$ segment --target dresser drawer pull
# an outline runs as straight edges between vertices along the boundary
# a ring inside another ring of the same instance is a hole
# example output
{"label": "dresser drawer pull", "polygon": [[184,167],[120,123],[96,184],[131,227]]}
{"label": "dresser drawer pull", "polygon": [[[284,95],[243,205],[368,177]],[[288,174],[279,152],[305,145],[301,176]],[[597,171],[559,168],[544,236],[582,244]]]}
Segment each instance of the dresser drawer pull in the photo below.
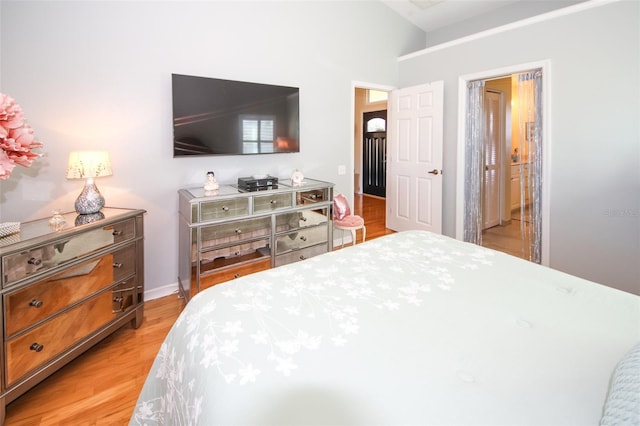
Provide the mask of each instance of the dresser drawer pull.
{"label": "dresser drawer pull", "polygon": [[43,261],[39,258],[33,258],[33,257],[28,260],[28,264],[35,265],[35,266],[39,266],[42,262]]}
{"label": "dresser drawer pull", "polygon": [[303,241],[307,241],[307,238],[305,236],[301,236],[300,239]]}
{"label": "dresser drawer pull", "polygon": [[277,200],[270,200],[270,204],[274,205],[277,204]]}
{"label": "dresser drawer pull", "polygon": [[41,352],[44,348],[44,346],[40,344],[36,343],[32,343],[30,347],[30,350],[32,350],[36,352]]}
{"label": "dresser drawer pull", "polygon": [[308,220],[307,217],[302,216],[300,220],[304,222],[306,222]]}
{"label": "dresser drawer pull", "polygon": [[112,233],[113,236],[121,236],[123,235],[123,231],[119,230],[114,230]]}
{"label": "dresser drawer pull", "polygon": [[234,279],[240,278],[240,274],[236,273],[234,275]]}
{"label": "dresser drawer pull", "polygon": [[242,230],[240,229],[236,229],[235,232],[237,234],[241,234],[242,232]]}
{"label": "dresser drawer pull", "polygon": [[123,267],[123,263],[119,262],[114,262],[113,265],[114,268],[121,268]]}
{"label": "dresser drawer pull", "polygon": [[225,206],[223,206],[222,209],[222,211],[227,212],[229,211],[229,207]]}
{"label": "dresser drawer pull", "polygon": [[29,304],[31,306],[36,308],[40,308],[43,304],[42,300],[32,299]]}
{"label": "dresser drawer pull", "polygon": [[304,255],[300,255],[299,259],[302,260],[306,260],[306,257]]}

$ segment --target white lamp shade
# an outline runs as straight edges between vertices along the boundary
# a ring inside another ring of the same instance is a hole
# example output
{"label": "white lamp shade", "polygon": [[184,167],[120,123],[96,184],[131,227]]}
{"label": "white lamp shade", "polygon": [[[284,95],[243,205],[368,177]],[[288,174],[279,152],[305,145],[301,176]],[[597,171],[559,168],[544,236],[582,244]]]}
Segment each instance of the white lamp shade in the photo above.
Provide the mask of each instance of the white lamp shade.
{"label": "white lamp shade", "polygon": [[112,171],[109,155],[107,151],[74,151],[70,153],[67,171],[67,179],[91,178],[109,176],[113,174]]}

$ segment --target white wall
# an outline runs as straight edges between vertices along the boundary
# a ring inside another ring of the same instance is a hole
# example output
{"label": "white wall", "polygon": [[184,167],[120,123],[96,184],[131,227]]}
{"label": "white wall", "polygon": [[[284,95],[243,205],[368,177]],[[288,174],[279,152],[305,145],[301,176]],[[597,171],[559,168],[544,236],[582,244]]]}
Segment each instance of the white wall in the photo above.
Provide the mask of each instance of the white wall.
{"label": "white wall", "polygon": [[543,60],[550,60],[551,104],[551,121],[543,125],[550,127],[551,137],[545,149],[551,149],[550,176],[550,267],[631,292],[640,293],[640,1],[623,0],[517,29],[418,55],[411,55],[400,62],[400,86],[408,86],[429,81],[444,80],[445,138],[443,232],[448,235],[455,235],[456,160],[458,119],[458,77]]}
{"label": "white wall", "polygon": [[435,29],[426,33],[426,47],[433,46],[506,24],[554,10],[564,8],[587,0],[519,0],[505,5],[501,5],[490,11],[473,17],[457,23]]}
{"label": "white wall", "polygon": [[[266,173],[286,177],[297,167],[307,176],[335,182],[339,191],[350,193],[353,187],[352,174],[337,176],[337,165],[351,163],[353,153],[351,97],[353,81],[366,81],[395,86],[398,72],[397,57],[424,47],[424,33],[406,22],[381,3],[352,1],[258,2],[240,1],[101,2],[91,1],[4,1],[0,2],[1,46],[0,91],[17,99],[47,154],[30,168],[17,167],[9,180],[0,182],[0,221],[22,221],[49,216],[56,207],[70,212],[83,183],[64,179],[68,153],[75,149],[109,149],[115,175],[96,181],[109,206],[147,209],[145,228],[146,289],[150,290],[174,285],[177,279],[177,189],[203,183],[206,170],[214,170],[219,181],[231,183],[243,174]],[[300,87],[301,109],[301,153],[246,157],[172,158],[171,73],[178,73],[295,86]]]}

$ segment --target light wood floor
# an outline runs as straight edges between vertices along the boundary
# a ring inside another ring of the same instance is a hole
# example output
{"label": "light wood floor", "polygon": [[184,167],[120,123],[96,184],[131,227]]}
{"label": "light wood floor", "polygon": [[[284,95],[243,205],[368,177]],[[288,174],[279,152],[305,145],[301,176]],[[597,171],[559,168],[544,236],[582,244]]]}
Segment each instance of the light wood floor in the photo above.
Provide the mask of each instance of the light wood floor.
{"label": "light wood floor", "polygon": [[[486,247],[529,260],[531,255],[530,248],[525,248],[530,246],[530,238],[529,234],[530,230],[527,222],[523,222],[519,214],[514,214],[512,220],[502,225],[495,226],[491,228],[484,230],[482,234],[482,246]],[[528,229],[524,231],[523,226]]]}
{"label": "light wood floor", "polygon": [[[48,425],[122,425],[127,424],[149,369],[161,344],[183,307],[183,301],[176,296],[172,295],[145,303],[144,323],[136,331],[127,325],[116,332],[7,406],[5,426]],[[367,240],[394,232],[385,228],[385,215],[384,200],[367,196],[355,195],[353,212],[364,217],[367,230]],[[362,241],[359,233],[357,241]]]}

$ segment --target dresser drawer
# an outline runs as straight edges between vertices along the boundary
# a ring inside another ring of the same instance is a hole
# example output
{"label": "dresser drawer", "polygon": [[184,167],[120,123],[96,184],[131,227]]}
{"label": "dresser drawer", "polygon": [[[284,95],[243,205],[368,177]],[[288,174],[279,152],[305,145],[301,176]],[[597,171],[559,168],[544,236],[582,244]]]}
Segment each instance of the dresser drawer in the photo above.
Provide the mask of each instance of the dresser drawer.
{"label": "dresser drawer", "polygon": [[282,193],[278,194],[272,194],[261,196],[254,196],[254,212],[257,213],[268,212],[292,207],[292,197],[291,193]]}
{"label": "dresser drawer", "polygon": [[85,262],[25,288],[4,295],[5,323],[6,335],[10,336],[23,329],[48,317],[78,301],[122,279],[135,273],[135,243],[113,253]]}
{"label": "dresser drawer", "polygon": [[263,259],[253,262],[217,272],[201,277],[200,282],[200,290],[213,286],[213,285],[228,281],[257,272],[269,269],[271,266],[271,258]]}
{"label": "dresser drawer", "polygon": [[98,250],[120,242],[126,241],[135,237],[135,219],[129,219],[124,221],[109,225],[79,234],[19,253],[8,255],[2,258],[3,266],[3,287],[23,279],[48,270],[70,260],[82,257]]}
{"label": "dresser drawer", "polygon": [[249,198],[237,198],[233,199],[220,200],[203,202],[200,205],[200,221],[205,222],[213,220],[245,216],[249,214]]}
{"label": "dresser drawer", "polygon": [[292,250],[297,250],[323,243],[327,244],[327,225],[323,224],[310,228],[304,228],[277,236],[276,241],[276,254],[279,255]]}
{"label": "dresser drawer", "polygon": [[11,386],[15,381],[39,366],[49,361],[92,333],[104,326],[123,313],[113,311],[112,291],[105,291],[70,310],[56,317],[25,334],[10,340],[6,344],[6,376],[7,386]]}
{"label": "dresser drawer", "polygon": [[328,222],[328,207],[315,210],[305,210],[289,213],[281,213],[276,216],[276,232],[299,229],[316,226],[320,224]]}
{"label": "dresser drawer", "polygon": [[207,226],[201,228],[201,248],[205,249],[216,246],[226,245],[261,237],[270,234],[271,230],[271,217],[261,217],[263,218],[252,219]]}
{"label": "dresser drawer", "polygon": [[327,252],[327,245],[325,244],[309,247],[304,249],[290,252],[276,256],[275,263],[276,266],[279,266],[307,259],[320,254]]}
{"label": "dresser drawer", "polygon": [[329,200],[330,198],[330,188],[322,188],[320,189],[298,191],[296,194],[296,204],[298,205],[311,204]]}
{"label": "dresser drawer", "polygon": [[227,267],[233,265],[271,256],[270,244],[270,240],[266,238],[264,239],[233,245],[202,253],[200,260],[200,267],[201,273]]}

